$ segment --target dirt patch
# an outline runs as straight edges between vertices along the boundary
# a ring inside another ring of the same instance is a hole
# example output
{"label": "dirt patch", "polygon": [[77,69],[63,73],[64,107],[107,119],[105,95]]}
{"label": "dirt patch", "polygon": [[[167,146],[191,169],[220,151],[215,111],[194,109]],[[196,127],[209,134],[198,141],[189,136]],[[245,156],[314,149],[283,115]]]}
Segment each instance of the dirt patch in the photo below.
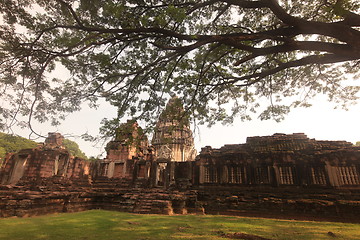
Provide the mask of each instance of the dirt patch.
{"label": "dirt patch", "polygon": [[138,222],[134,222],[128,221],[127,223],[131,225],[140,225],[140,223]]}
{"label": "dirt patch", "polygon": [[180,232],[182,232],[187,231],[185,230],[192,228],[188,226],[181,226],[176,229]]}
{"label": "dirt patch", "polygon": [[265,238],[260,236],[249,234],[239,232],[233,233],[227,233],[227,234],[221,231],[219,231],[218,234],[223,237],[226,238],[234,239],[251,240],[270,240],[272,239]]}

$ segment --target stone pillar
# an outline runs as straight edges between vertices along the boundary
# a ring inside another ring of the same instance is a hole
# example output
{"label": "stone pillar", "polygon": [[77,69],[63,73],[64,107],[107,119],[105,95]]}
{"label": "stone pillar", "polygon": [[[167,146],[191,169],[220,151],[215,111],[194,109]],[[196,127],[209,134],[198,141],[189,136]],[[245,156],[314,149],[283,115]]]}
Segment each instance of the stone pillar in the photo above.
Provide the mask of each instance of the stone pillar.
{"label": "stone pillar", "polygon": [[152,162],[151,164],[150,171],[150,187],[156,187],[157,185],[157,173],[158,169],[157,168],[157,164],[156,162]]}
{"label": "stone pillar", "polygon": [[175,181],[175,162],[173,162],[169,161],[168,164],[169,166],[170,164],[169,168],[170,172],[169,170],[169,186],[174,186],[176,184]]}
{"label": "stone pillar", "polygon": [[298,185],[303,186],[309,185],[309,175],[308,177],[309,171],[307,171],[308,167],[304,165],[306,164],[295,164],[294,167],[295,165],[296,183],[294,184]]}
{"label": "stone pillar", "polygon": [[151,162],[147,161],[145,165],[145,179],[147,179],[147,180],[151,178]]}
{"label": "stone pillar", "polygon": [[171,165],[168,161],[166,164],[165,173],[164,172],[165,176],[164,184],[165,188],[169,188],[170,186],[170,179],[171,169]]}
{"label": "stone pillar", "polygon": [[204,184],[205,176],[205,172],[204,165],[202,164],[200,164],[199,169],[199,184]]}
{"label": "stone pillar", "polygon": [[110,178],[112,178],[114,174],[115,163],[114,162],[110,162],[108,165],[107,177]]}
{"label": "stone pillar", "polygon": [[126,178],[126,173],[128,164],[128,160],[124,160],[122,172],[122,177],[125,178]]}
{"label": "stone pillar", "polygon": [[327,179],[329,179],[329,182],[330,186],[337,187],[341,186],[340,185],[336,169],[336,167],[331,166],[327,161],[325,167],[325,172],[327,176]]}
{"label": "stone pillar", "polygon": [[274,185],[275,183],[277,187],[278,186],[280,185],[280,176],[279,167],[277,165],[273,165],[274,181]]}
{"label": "stone pillar", "polygon": [[189,179],[192,179],[192,185],[198,185],[200,184],[199,180],[200,182],[200,169],[198,163],[199,162],[190,162],[191,166],[192,166],[192,170],[190,174],[191,178]]}
{"label": "stone pillar", "polygon": [[222,168],[221,178],[220,179],[220,183],[226,183],[230,182],[227,180],[229,179],[228,174],[228,166],[226,165],[225,164]]}
{"label": "stone pillar", "polygon": [[54,176],[58,174],[59,168],[59,155],[57,155],[54,160],[54,164],[53,173],[52,175]]}
{"label": "stone pillar", "polygon": [[277,166],[276,166],[272,165],[274,166],[269,166],[270,169],[269,174],[270,172],[270,177],[271,185],[274,187],[278,187],[279,185],[278,175],[278,171]]}
{"label": "stone pillar", "polygon": [[249,164],[247,167],[247,174],[248,184],[254,184],[256,183],[255,178],[255,166],[253,164]]}

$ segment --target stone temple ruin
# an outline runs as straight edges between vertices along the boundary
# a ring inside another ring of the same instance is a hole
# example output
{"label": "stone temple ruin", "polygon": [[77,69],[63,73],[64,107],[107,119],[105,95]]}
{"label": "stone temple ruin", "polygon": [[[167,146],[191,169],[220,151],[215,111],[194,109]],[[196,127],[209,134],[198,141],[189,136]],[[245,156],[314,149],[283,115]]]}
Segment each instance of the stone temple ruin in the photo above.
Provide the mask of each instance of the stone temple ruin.
{"label": "stone temple ruin", "polygon": [[21,150],[15,154],[8,155],[3,164],[0,172],[1,176],[0,180],[2,185],[13,185],[21,183],[23,181],[34,181],[34,183],[40,180],[56,177],[61,178],[77,178],[81,176],[89,176],[90,163],[79,158],[75,158],[66,150],[62,144],[64,137],[58,133],[50,133],[44,144],[32,149],[25,149]]}
{"label": "stone temple ruin", "polygon": [[1,168],[0,175],[0,217],[29,216],[49,213],[79,211],[96,208],[141,213],[182,214],[190,213],[201,214],[205,213],[268,216],[292,218],[320,219],[348,221],[359,221],[357,214],[360,209],[360,148],[344,141],[319,141],[312,139],[301,133],[288,135],[282,134],[260,137],[249,137],[244,144],[225,145],[218,150],[206,145],[198,155],[194,148],[193,135],[179,99],[175,97],[170,100],[158,121],[150,145],[145,134],[135,121],[129,121],[119,126],[112,141],[106,147],[107,155],[105,159],[91,162],[71,156],[62,145],[63,137],[57,133],[50,133],[44,144],[32,149],[25,149],[13,154],[8,154]]}

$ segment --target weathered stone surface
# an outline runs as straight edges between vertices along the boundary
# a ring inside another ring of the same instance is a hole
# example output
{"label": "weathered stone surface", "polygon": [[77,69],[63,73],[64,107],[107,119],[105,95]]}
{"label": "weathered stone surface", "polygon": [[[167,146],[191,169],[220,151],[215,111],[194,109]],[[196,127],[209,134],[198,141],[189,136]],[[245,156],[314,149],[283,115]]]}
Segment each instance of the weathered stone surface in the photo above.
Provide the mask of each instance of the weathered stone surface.
{"label": "weathered stone surface", "polygon": [[[24,149],[15,154],[8,154],[0,172],[0,217],[20,216],[29,216],[60,212],[72,212],[90,209],[105,209],[138,213],[177,214],[227,214],[300,219],[350,221],[359,222],[358,213],[360,209],[360,148],[343,141],[319,141],[307,138],[305,134],[278,134],[262,137],[250,137],[245,144],[226,145],[218,149],[206,146],[194,160],[184,161],[184,154],[179,160],[169,157],[159,156],[156,147],[149,146],[138,125],[133,120],[120,127],[115,138],[107,147],[107,157],[102,160],[92,163],[71,156],[67,150],[63,148],[61,135],[52,133],[43,145],[33,149]],[[182,147],[187,142],[180,140],[190,136],[183,128],[176,128],[172,144]],[[163,117],[163,126],[169,125],[168,112]]]}
{"label": "weathered stone surface", "polygon": [[290,188],[230,187],[205,187],[194,190],[181,191],[158,188],[134,188],[123,182],[110,180],[106,183],[104,179],[100,182],[94,182],[86,188],[80,189],[73,185],[63,188],[57,188],[50,184],[30,190],[22,185],[0,190],[0,217],[21,216],[30,216],[61,212],[71,212],[95,209],[115,210],[138,213],[179,214],[195,213],[200,214],[224,214],[298,219],[321,220],[330,220],[360,222],[357,215],[360,210],[360,192],[355,189],[316,189]]}
{"label": "weathered stone surface", "polygon": [[302,186],[307,187],[311,186],[352,187],[360,187],[359,171],[360,167],[360,148],[352,146],[352,144],[342,141],[318,141],[308,138],[303,134],[294,134],[290,135],[276,134],[272,136],[248,138],[247,143],[235,145],[226,145],[219,149],[214,149],[210,147],[203,148],[199,156],[197,163],[199,175],[199,184],[259,185],[282,186]]}
{"label": "weathered stone surface", "polygon": [[175,96],[171,98],[167,105],[165,109],[160,116],[155,129],[152,141],[152,144],[155,150],[156,158],[179,162],[188,161],[193,161],[196,155],[196,151],[194,147],[194,141],[192,131],[190,130],[190,126],[189,119],[186,114],[184,110],[180,99]]}
{"label": "weathered stone surface", "polygon": [[105,159],[97,161],[92,168],[94,177],[123,178],[129,179],[138,178],[149,179],[149,170],[153,157],[153,149],[148,146],[148,141],[142,129],[138,125],[136,121],[128,121],[127,123],[121,124],[116,131],[116,137],[106,145],[107,155]]}
{"label": "weathered stone surface", "polygon": [[45,142],[45,144],[33,149],[24,149],[14,154],[8,155],[1,167],[0,174],[0,180],[2,185],[11,184],[16,184],[25,179],[31,179],[34,185],[38,179],[49,178],[57,176],[57,177],[72,178],[79,178],[89,175],[90,166],[89,162],[79,158],[74,158],[62,145],[63,137],[57,133],[49,133],[49,136]]}

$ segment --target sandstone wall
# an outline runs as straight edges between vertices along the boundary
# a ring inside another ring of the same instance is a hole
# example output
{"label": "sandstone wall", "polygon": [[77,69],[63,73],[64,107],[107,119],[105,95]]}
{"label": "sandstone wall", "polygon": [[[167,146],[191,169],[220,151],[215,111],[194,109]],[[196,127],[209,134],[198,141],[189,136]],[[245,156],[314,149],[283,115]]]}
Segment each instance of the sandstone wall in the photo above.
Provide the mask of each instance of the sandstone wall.
{"label": "sandstone wall", "polygon": [[129,181],[122,179],[99,179],[91,183],[85,178],[80,181],[73,182],[54,178],[52,180],[46,179],[31,186],[27,184],[20,186],[0,186],[0,217],[20,216],[31,216],[62,212],[72,212],[93,209],[102,209],[147,214],[186,214],[190,213],[201,214],[226,214],[244,216],[255,216],[293,219],[324,220],[354,222],[360,222],[358,215],[360,208],[360,192],[355,189],[335,189],[313,188],[253,187],[200,187],[181,191],[174,189],[136,187]]}
{"label": "sandstone wall", "polygon": [[[267,216],[279,218],[318,219],[359,222],[357,215],[360,210],[360,148],[353,147],[345,142],[315,141],[302,134],[286,135],[276,134],[272,136],[249,138],[246,144],[226,145],[218,150],[205,146],[195,161],[173,161],[169,159],[156,159],[151,150],[138,152],[136,156],[128,157],[122,162],[114,155],[110,158],[91,164],[81,159],[71,157],[66,149],[56,146],[22,150],[16,154],[9,154],[3,165],[0,174],[0,217],[41,215],[49,213],[81,211],[89,209],[104,209],[138,213],[179,214],[193,213],[202,214],[225,214]],[[122,167],[116,164],[124,163]]]}

